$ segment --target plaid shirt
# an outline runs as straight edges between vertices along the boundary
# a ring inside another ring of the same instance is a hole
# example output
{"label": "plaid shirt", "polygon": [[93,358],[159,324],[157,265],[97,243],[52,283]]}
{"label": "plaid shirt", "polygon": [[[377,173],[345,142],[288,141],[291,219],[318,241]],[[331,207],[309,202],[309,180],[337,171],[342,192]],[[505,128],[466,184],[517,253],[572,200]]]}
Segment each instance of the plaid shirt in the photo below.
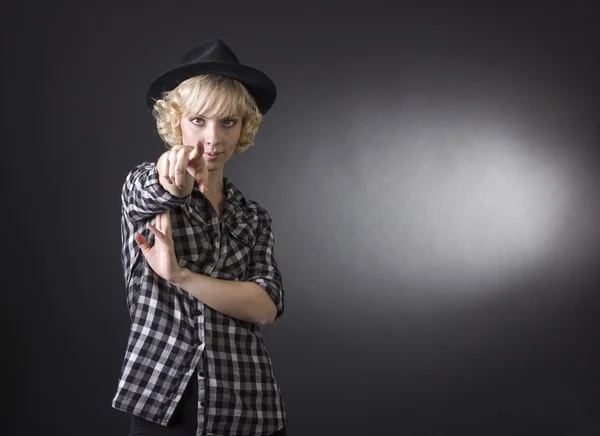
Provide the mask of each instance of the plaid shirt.
{"label": "plaid shirt", "polygon": [[117,390],[112,402],[114,408],[166,426],[169,421],[188,382],[196,369],[198,380],[198,435],[268,435],[284,427],[287,419],[280,390],[258,325],[231,317],[212,309],[182,289],[171,284],[156,274],[147,263],[134,239],[134,232],[141,232],[152,244],[154,237],[144,224],[148,221],[155,223],[155,214],[170,209],[173,238],[179,265],[194,272],[221,279],[254,282],[264,288],[277,307],[277,318],[283,314],[283,289],[282,280],[273,252],[274,239],[269,213],[256,202],[245,198],[232,182],[225,178],[226,199],[222,218],[217,217],[215,210],[196,184],[191,194],[184,198],[173,196],[160,185],[155,163],[145,162],[135,167],[127,176],[122,191],[122,215],[121,219],[122,259],[131,327]]}

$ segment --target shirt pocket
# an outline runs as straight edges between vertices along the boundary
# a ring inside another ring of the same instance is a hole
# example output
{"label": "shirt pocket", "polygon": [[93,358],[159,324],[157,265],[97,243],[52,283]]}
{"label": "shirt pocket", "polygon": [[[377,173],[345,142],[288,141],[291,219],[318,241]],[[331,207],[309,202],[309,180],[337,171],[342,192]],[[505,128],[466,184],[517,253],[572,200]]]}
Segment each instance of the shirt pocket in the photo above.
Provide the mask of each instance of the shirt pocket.
{"label": "shirt pocket", "polygon": [[198,273],[202,273],[207,266],[216,262],[218,258],[218,253],[215,249],[214,236],[212,232],[203,230],[202,231],[196,230],[193,234],[185,233],[176,239],[174,234],[174,239],[176,254],[179,266],[188,268],[194,272]]}
{"label": "shirt pocket", "polygon": [[225,223],[227,249],[224,264],[225,268],[232,274],[241,279],[244,275],[251,261],[255,237],[255,228],[252,224],[252,217],[248,217],[243,213],[239,213],[232,219]]}
{"label": "shirt pocket", "polygon": [[190,220],[190,216],[186,214],[171,214],[172,233],[177,260],[179,265],[190,269],[195,272],[199,273],[203,271],[204,267],[218,258],[218,254],[215,250],[215,237],[211,224],[201,221],[194,221]]}

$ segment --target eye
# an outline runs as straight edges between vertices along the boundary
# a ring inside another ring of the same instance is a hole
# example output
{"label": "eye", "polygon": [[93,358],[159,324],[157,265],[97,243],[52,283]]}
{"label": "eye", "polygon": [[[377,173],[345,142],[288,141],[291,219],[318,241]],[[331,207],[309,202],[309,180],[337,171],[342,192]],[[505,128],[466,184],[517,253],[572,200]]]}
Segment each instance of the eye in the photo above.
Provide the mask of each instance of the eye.
{"label": "eye", "polygon": [[224,126],[229,128],[234,126],[237,124],[237,120],[232,118],[231,118],[224,120],[223,125],[224,123]]}
{"label": "eye", "polygon": [[198,117],[193,117],[195,118],[191,118],[190,121],[191,123],[196,125],[200,125],[205,121],[202,118]]}

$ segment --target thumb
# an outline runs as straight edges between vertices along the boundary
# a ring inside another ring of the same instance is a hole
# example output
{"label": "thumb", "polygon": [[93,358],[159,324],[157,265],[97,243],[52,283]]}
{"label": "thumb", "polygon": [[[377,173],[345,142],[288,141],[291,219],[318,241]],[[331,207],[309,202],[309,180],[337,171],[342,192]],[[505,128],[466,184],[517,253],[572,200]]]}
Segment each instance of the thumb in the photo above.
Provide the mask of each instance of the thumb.
{"label": "thumb", "polygon": [[140,233],[136,232],[134,236],[134,238],[136,242],[141,249],[143,254],[145,255],[150,251],[151,247],[145,237]]}

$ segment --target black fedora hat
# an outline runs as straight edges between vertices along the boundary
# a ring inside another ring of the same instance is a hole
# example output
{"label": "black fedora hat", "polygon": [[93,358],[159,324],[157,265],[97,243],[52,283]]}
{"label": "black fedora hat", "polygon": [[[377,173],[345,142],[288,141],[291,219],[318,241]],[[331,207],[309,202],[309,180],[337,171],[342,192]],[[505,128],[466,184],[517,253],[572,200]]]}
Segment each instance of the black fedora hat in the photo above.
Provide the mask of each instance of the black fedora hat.
{"label": "black fedora hat", "polygon": [[244,85],[255,100],[258,108],[263,115],[272,107],[277,95],[276,87],[273,82],[265,73],[254,68],[240,63],[233,51],[220,38],[212,38],[204,41],[198,45],[186,52],[178,66],[163,73],[151,84],[147,93],[147,104],[149,108],[153,107],[156,100],[160,98],[162,93],[176,88],[180,83],[194,76],[204,74],[214,74],[229,77],[237,80]]}

